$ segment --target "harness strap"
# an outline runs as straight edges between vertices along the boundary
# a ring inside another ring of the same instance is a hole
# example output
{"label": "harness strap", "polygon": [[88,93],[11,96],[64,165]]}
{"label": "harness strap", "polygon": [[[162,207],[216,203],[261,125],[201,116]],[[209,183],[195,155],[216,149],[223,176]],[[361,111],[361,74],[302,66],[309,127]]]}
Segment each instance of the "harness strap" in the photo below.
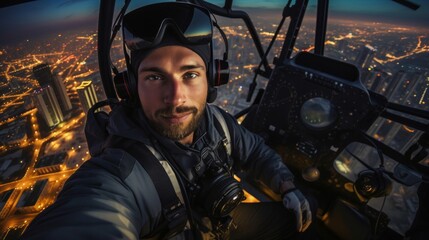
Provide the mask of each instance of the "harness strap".
{"label": "harness strap", "polygon": [[231,155],[231,138],[230,133],[228,128],[224,117],[218,108],[214,107],[210,109],[213,110],[213,113],[216,119],[220,124],[224,133],[226,138],[224,142],[224,146],[226,147],[227,154],[230,155]]}
{"label": "harness strap", "polygon": [[184,199],[178,182],[177,177],[168,161],[162,158],[161,154],[157,151],[151,146],[150,145],[146,145],[146,146],[149,150],[158,160],[161,164],[168,176],[177,196],[180,200],[183,204],[184,203]]}
{"label": "harness strap", "polygon": [[[159,234],[161,234],[163,238],[176,235],[177,233],[182,232],[187,222],[187,215],[185,206],[183,204],[183,199],[176,176],[167,161],[159,159],[161,155],[152,147],[145,144],[146,148],[136,141],[117,136],[110,136],[108,142],[108,146],[123,149],[133,156],[144,168],[152,180],[159,196],[162,208],[162,213],[166,221],[155,229],[153,233],[149,236],[145,236],[150,238]],[[167,227],[169,231],[165,231]]]}

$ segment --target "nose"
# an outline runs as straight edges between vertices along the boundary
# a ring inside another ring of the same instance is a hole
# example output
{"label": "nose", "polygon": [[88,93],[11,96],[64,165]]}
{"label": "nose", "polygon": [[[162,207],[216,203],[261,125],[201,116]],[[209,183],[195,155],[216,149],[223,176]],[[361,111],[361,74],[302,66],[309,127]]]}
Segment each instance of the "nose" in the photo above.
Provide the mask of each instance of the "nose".
{"label": "nose", "polygon": [[175,78],[171,78],[166,87],[166,89],[164,97],[164,102],[165,104],[175,106],[179,106],[185,103],[187,98],[186,88],[185,84],[181,81]]}

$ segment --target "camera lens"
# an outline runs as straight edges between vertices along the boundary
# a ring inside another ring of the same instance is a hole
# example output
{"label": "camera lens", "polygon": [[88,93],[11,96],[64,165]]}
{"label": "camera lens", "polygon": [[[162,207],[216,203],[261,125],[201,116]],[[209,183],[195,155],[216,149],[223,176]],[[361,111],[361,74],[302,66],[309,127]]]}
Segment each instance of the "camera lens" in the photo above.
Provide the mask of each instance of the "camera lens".
{"label": "camera lens", "polygon": [[244,194],[240,185],[234,178],[227,173],[224,172],[214,177],[216,178],[207,181],[204,187],[205,191],[204,190],[200,196],[203,198],[203,205],[206,210],[214,217],[223,217],[228,215],[244,198]]}

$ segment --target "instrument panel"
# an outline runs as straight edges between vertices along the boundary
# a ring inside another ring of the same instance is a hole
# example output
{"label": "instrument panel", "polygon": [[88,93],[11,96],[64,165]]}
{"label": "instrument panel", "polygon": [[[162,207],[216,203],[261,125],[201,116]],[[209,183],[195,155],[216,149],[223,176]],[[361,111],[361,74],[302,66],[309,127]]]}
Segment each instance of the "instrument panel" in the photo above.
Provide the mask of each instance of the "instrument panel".
{"label": "instrument panel", "polygon": [[327,150],[337,151],[339,143],[343,140],[345,131],[355,129],[360,129],[363,121],[374,109],[369,93],[360,80],[359,70],[354,65],[306,52],[302,52],[283,64],[275,68],[256,112],[254,130],[256,132],[264,132],[277,139],[293,139],[297,150],[311,158],[315,158]]}

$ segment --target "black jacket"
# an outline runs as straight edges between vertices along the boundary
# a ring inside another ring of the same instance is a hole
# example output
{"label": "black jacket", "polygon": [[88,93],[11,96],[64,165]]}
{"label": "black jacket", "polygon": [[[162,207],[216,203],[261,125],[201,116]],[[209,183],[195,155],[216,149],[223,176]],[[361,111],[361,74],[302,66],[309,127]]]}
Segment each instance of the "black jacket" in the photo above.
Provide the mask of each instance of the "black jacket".
{"label": "black jacket", "polygon": [[[35,218],[25,232],[22,239],[138,239],[148,234],[160,223],[161,215],[161,207],[160,200],[152,180],[146,171],[132,156],[122,149],[108,148],[99,155],[85,162],[67,181],[55,202]],[[222,138],[223,134],[218,132],[213,123],[213,105],[207,105],[203,121],[195,133],[193,146],[184,146],[159,135],[151,130],[141,110],[130,110],[125,107],[117,107],[110,113],[109,122],[107,126],[109,134],[116,135],[152,145],[160,151],[168,151],[168,156],[174,156],[175,160],[188,178],[192,181],[193,175],[189,169],[199,156],[197,152],[205,146],[217,147]],[[281,182],[293,179],[293,175],[282,162],[281,157],[270,148],[264,144],[263,139],[240,126],[232,116],[221,110],[228,126],[231,137],[231,156],[233,160],[232,166],[235,171],[242,170],[264,183],[278,193]],[[180,234],[173,239],[183,239]]]}

